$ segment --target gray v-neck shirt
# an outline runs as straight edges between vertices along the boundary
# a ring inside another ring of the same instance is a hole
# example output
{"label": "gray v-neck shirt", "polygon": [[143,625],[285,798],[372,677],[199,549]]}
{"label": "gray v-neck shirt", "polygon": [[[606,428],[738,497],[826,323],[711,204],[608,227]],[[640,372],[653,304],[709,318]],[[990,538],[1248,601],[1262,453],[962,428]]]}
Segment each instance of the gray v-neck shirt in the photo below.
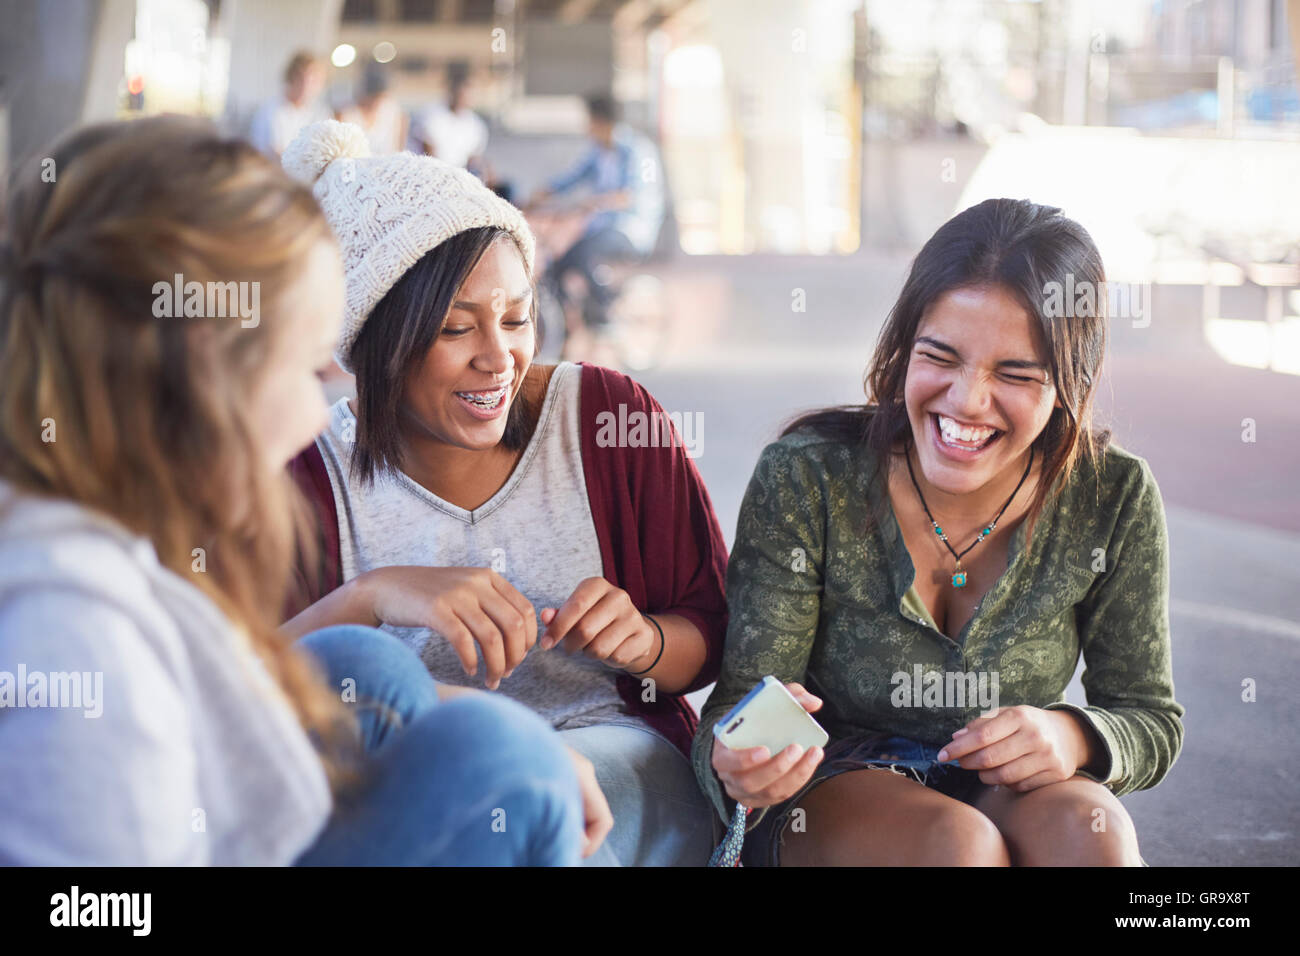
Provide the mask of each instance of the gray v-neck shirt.
{"label": "gray v-neck shirt", "polygon": [[[399,470],[377,475],[372,486],[364,488],[350,476],[348,465],[357,421],[344,398],[332,406],[330,426],[317,440],[329,473],[339,517],[342,572],[345,581],[374,568],[398,565],[494,568],[532,603],[535,609],[562,606],[582,579],[603,576],[597,535],[587,495],[580,441],[579,407],[581,368],[573,363],[561,363],[551,377],[536,430],[507,482],[486,502],[471,512],[441,499]],[[533,709],[561,730],[603,723],[644,724],[626,711],[615,682],[620,671],[586,657],[534,646],[512,675],[501,682],[499,691]],[[474,678],[466,676],[453,649],[440,635],[427,628],[405,628],[383,627],[418,652],[434,678],[449,684],[482,687],[483,662]]]}

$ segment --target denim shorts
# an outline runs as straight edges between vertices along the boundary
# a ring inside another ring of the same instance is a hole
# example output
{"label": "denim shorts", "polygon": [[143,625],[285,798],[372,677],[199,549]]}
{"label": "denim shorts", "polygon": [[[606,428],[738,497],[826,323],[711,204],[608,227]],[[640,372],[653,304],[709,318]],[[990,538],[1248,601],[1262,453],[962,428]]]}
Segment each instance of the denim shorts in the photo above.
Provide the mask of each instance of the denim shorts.
{"label": "denim shorts", "polygon": [[836,740],[827,745],[823,759],[809,781],[793,797],[772,807],[745,837],[740,860],[746,866],[779,866],[782,834],[793,810],[810,791],[824,781],[843,773],[868,769],[877,769],[903,774],[928,788],[970,805],[983,787],[975,770],[963,770],[953,761],[941,764],[937,759],[940,748],[902,737],[883,734],[872,734]]}

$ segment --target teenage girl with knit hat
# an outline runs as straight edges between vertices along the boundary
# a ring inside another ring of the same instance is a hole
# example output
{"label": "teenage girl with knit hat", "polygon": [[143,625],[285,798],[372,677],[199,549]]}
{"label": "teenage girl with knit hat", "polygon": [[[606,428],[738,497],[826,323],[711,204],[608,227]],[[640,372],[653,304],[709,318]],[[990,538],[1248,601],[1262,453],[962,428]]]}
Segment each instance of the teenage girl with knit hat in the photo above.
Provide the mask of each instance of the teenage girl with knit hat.
{"label": "teenage girl with knit hat", "polygon": [[295,464],[295,472],[320,508],[325,560],[304,576],[304,609],[285,626],[302,632],[337,623],[377,625],[405,640],[440,682],[485,686],[535,709],[592,761],[616,822],[593,864],[705,864],[712,844],[712,815],[686,759],[697,717],[682,696],[716,679],[725,624],[725,546],[709,498],[679,434],[650,394],[620,373],[590,365],[534,365],[537,345],[532,236],[520,212],[466,172],[426,156],[371,157],[359,129],[331,121],[306,128],[283,157],[286,169],[312,186],[341,244],[347,280],[347,308],[335,358],[356,376],[356,398],[335,403],[327,429]]}
{"label": "teenage girl with knit hat", "polygon": [[[247,143],[224,138],[198,120],[162,117],[77,130],[47,151],[58,181],[44,181],[44,163],[19,166],[0,246],[0,864],[58,865],[501,864],[577,863],[584,842],[581,792],[587,793],[590,847],[609,821],[586,760],[567,756],[556,734],[525,707],[488,695],[436,685],[411,652],[376,629],[334,629],[310,635],[297,647],[276,628],[289,582],[297,493],[284,473],[286,462],[324,426],[326,409],[316,376],[329,360],[344,302],[338,248],[310,193]],[[258,290],[250,315],[212,307],[215,285]],[[181,302],[159,297],[175,282],[207,292]],[[323,683],[303,648],[319,657],[330,679]]]}

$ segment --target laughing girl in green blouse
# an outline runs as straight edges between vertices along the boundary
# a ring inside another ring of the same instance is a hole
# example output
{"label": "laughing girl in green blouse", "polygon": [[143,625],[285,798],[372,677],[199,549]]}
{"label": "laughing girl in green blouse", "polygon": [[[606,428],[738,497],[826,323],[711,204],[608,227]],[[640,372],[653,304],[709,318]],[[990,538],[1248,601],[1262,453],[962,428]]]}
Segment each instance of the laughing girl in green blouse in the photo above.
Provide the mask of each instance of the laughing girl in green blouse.
{"label": "laughing girl in green blouse", "polygon": [[[1141,865],[1134,825],[1117,797],[1161,782],[1181,749],[1183,707],[1174,700],[1168,618],[1168,553],[1162,499],[1146,462],[1114,446],[1090,421],[1106,336],[1106,289],[1101,258],[1086,231],[1053,208],[1004,199],[986,201],[952,218],[922,248],[883,331],[867,376],[869,404],[814,413],[798,421],[762,453],[743,502],[728,577],[730,619],[721,678],[706,705],[694,747],[696,773],[724,821],[730,821],[729,845],[747,865]],[[729,750],[714,742],[711,728],[766,673],[786,682],[832,737],[825,750]],[[1081,651],[1088,707],[1063,702]]]}

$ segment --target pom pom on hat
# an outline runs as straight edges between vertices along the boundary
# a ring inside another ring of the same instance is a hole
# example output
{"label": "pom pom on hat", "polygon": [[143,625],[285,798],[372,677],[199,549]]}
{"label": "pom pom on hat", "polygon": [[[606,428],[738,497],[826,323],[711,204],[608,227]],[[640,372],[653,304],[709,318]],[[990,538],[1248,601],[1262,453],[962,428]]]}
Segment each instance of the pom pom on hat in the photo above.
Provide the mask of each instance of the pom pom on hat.
{"label": "pom pom on hat", "polygon": [[332,161],[338,158],[362,158],[370,155],[369,143],[363,130],[358,126],[331,120],[326,120],[306,126],[295,138],[286,149],[282,158],[282,166],[294,178],[309,185],[314,184]]}

